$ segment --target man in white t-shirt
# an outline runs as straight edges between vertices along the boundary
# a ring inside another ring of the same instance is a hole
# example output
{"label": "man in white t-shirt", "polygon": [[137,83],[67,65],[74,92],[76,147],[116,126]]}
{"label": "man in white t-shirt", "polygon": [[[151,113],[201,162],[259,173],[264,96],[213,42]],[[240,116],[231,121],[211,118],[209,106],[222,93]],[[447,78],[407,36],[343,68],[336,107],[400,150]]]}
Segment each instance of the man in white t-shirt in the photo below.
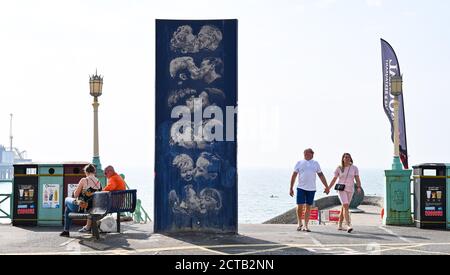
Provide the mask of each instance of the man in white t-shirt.
{"label": "man in white t-shirt", "polygon": [[[290,192],[290,196],[294,197],[294,185],[297,175],[299,175],[297,191],[297,211],[298,225],[297,232],[302,230],[310,232],[308,225],[311,206],[313,205],[316,188],[316,174],[318,175],[325,188],[325,193],[328,194],[329,190],[326,179],[321,170],[319,163],[313,159],[314,152],[311,148],[304,150],[304,159],[298,162],[295,167],[291,179]],[[305,223],[303,227],[301,216],[305,208],[305,216],[304,214]]]}

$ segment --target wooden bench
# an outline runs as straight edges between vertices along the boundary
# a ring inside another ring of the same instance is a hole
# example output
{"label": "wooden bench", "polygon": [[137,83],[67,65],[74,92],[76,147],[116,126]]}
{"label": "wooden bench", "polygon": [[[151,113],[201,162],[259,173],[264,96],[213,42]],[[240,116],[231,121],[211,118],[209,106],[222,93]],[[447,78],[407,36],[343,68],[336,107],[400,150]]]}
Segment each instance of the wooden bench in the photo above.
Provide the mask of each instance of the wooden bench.
{"label": "wooden bench", "polygon": [[103,191],[94,193],[92,201],[92,206],[88,213],[69,213],[69,217],[72,219],[85,219],[90,218],[92,221],[92,233],[96,239],[99,239],[99,230],[97,221],[98,221],[108,214],[113,213],[117,213],[117,232],[120,233],[120,213],[127,212],[134,212],[136,207],[136,194],[137,190],[125,190],[123,191],[117,191],[107,192]]}

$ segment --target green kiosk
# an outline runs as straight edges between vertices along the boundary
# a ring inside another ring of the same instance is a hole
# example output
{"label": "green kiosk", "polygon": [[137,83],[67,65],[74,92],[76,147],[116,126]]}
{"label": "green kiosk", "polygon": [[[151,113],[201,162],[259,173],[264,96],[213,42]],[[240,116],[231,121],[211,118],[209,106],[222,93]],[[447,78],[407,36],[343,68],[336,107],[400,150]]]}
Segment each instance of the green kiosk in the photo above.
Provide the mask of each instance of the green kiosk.
{"label": "green kiosk", "polygon": [[63,164],[38,164],[39,183],[38,188],[39,192],[38,203],[38,225],[43,226],[61,226],[63,223],[62,217],[63,201],[63,184],[64,186],[63,168]]}

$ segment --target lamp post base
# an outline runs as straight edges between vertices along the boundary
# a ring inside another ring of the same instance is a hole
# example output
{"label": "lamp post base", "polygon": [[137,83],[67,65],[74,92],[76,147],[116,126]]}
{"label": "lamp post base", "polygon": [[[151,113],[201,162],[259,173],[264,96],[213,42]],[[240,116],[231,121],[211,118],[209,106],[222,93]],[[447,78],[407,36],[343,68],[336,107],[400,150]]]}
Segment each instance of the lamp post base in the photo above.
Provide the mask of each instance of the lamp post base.
{"label": "lamp post base", "polygon": [[411,211],[411,181],[410,179],[412,170],[392,169],[394,170],[385,170],[386,181],[385,216],[383,223],[386,225],[412,225],[413,221]]}
{"label": "lamp post base", "polygon": [[103,172],[100,160],[100,157],[93,157],[93,159],[92,163],[95,165],[96,169],[96,175],[97,177],[100,181],[103,188],[106,184],[106,179],[104,174],[104,170]]}
{"label": "lamp post base", "polygon": [[97,170],[102,170],[101,162],[100,161],[100,157],[93,157],[93,161],[92,162],[95,166]]}
{"label": "lamp post base", "polygon": [[403,170],[403,166],[402,165],[399,157],[398,156],[394,156],[392,166],[392,170]]}

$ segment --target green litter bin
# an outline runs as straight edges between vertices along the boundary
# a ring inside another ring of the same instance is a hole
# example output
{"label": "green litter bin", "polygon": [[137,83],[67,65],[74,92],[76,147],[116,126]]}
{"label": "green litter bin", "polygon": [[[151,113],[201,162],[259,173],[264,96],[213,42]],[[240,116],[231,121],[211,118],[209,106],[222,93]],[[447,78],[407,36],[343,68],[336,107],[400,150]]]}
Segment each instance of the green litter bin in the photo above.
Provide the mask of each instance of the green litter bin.
{"label": "green litter bin", "polygon": [[43,226],[61,226],[63,223],[62,215],[63,203],[63,186],[64,182],[63,171],[63,164],[41,164],[38,166],[39,176],[39,186],[38,209],[38,225]]}

